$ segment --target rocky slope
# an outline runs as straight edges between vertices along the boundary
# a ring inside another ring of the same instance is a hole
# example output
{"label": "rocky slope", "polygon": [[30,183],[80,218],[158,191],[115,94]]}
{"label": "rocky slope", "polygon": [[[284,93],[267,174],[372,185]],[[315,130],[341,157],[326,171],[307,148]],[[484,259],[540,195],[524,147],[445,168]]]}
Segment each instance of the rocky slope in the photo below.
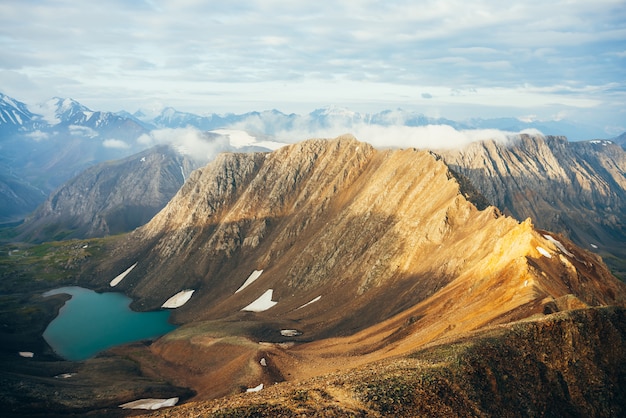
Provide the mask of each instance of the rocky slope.
{"label": "rocky slope", "polygon": [[[135,308],[154,310],[179,291],[194,290],[190,300],[174,312],[174,318],[185,325],[149,347],[126,353],[151,373],[164,375],[177,385],[193,387],[199,399],[207,399],[282,380],[300,380],[409,353],[435,341],[449,340],[485,327],[562,310],[626,303],[626,286],[611,275],[598,256],[577,247],[564,237],[534,228],[530,219],[520,223],[491,206],[483,207],[485,200],[468,182],[450,169],[437,154],[413,149],[379,151],[346,135],[334,140],[310,140],[269,153],[222,154],[206,167],[196,170],[168,205],[147,224],[125,237],[93,271],[91,286],[107,289],[111,280],[132,265],[136,265],[116,287],[136,298]],[[244,288],[240,289],[254,271],[262,273]],[[255,301],[257,309],[248,308]]]}
{"label": "rocky slope", "polygon": [[475,142],[463,149],[440,152],[451,169],[467,177],[488,201],[506,213],[518,219],[530,217],[538,227],[562,233],[581,247],[599,252],[622,279],[626,278],[626,167],[626,151],[611,141],[568,142],[565,138],[522,135],[519,139],[506,143],[491,141]]}
{"label": "rocky slope", "polygon": [[197,162],[176,152],[165,146],[160,146],[121,160],[102,163],[89,168],[53,192],[48,198],[18,229],[22,240],[31,241],[83,237],[97,237],[129,231],[145,223],[164,207],[182,185],[186,177],[197,166]]}
{"label": "rocky slope", "polygon": [[526,320],[477,332],[455,341],[431,346],[401,357],[385,360],[348,370],[338,371],[303,381],[282,383],[253,394],[249,393],[208,402],[195,402],[155,413],[150,416],[184,417],[191,416],[216,417],[315,417],[379,417],[384,416],[407,417],[423,416],[444,417],[489,417],[544,416],[577,417],[583,416],[606,417],[623,416],[626,412],[626,397],[623,390],[626,383],[626,314],[624,309],[602,308],[569,311],[530,321]]}

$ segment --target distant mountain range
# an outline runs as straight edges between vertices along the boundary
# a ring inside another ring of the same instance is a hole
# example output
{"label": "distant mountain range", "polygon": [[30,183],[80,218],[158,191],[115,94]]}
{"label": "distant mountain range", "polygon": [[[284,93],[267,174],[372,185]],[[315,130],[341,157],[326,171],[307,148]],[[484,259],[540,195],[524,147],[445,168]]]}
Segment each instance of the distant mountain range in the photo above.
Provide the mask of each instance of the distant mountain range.
{"label": "distant mountain range", "polygon": [[297,128],[308,128],[311,132],[330,127],[349,127],[358,124],[365,124],[383,126],[407,126],[446,125],[459,129],[497,129],[505,131],[517,132],[528,129],[536,129],[547,135],[560,135],[572,140],[599,139],[610,139],[597,137],[594,128],[567,120],[552,121],[526,120],[515,118],[476,118],[460,121],[443,118],[428,117],[421,113],[402,109],[386,110],[375,113],[361,113],[339,107],[331,106],[314,110],[307,115],[286,114],[277,110],[255,111],[239,114],[226,114],[222,115],[214,113],[202,115],[179,111],[171,107],[166,107],[155,115],[148,115],[140,110],[133,113],[124,110],[117,112],[94,111],[72,99],[55,97],[42,104],[31,106],[0,93],[0,134],[15,131],[25,133],[35,130],[43,132],[71,127],[89,128],[94,131],[89,134],[103,138],[115,135],[120,139],[128,138],[133,140],[138,135],[154,129],[194,127],[200,130],[210,130],[237,127],[259,135],[271,135],[277,132],[287,132]]}
{"label": "distant mountain range", "polygon": [[[445,125],[458,130],[471,129],[495,129],[512,132],[535,129],[547,134],[563,135],[573,139],[598,139],[591,136],[591,128],[564,121],[523,121],[515,118],[481,119],[458,121],[442,118],[431,118],[419,113],[400,109],[383,111],[376,113],[361,113],[338,107],[328,107],[315,110],[306,115],[286,114],[277,110],[257,111],[240,114],[219,114],[200,115],[179,111],[168,106],[156,115],[138,111],[132,114],[126,111],[115,112],[95,111],[72,99],[55,97],[43,103],[30,106],[16,99],[0,93],[0,202],[0,223],[14,222],[24,218],[46,199],[50,193],[85,169],[100,162],[125,158],[156,145],[170,145],[178,152],[195,159],[201,164],[208,162],[218,151],[274,150],[281,142],[294,142],[317,136],[329,137],[369,127],[419,127],[431,125]],[[626,138],[623,134],[614,140],[623,146]],[[247,136],[243,143],[240,139],[242,134]],[[189,144],[189,136],[193,136],[193,144]]]}

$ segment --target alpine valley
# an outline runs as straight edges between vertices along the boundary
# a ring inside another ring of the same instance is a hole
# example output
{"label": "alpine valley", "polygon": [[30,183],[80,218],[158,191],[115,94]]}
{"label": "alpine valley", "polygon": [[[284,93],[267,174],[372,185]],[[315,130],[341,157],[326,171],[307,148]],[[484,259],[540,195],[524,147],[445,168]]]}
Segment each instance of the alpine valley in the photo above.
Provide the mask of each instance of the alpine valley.
{"label": "alpine valley", "polygon": [[[36,108],[1,95],[2,215],[5,222],[25,221],[3,227],[0,260],[0,400],[7,416],[123,416],[140,414],[133,406],[153,409],[151,416],[277,417],[324,416],[505,416],[626,416],[626,170],[623,137],[570,141],[555,129],[550,136],[534,131],[480,138],[458,147],[375,147],[350,134],[285,142],[277,132],[320,131],[320,127],[362,125],[390,126],[401,112],[403,126],[446,125],[461,129],[469,125],[398,111],[367,115],[327,108],[302,117],[273,111],[223,116],[197,116],[168,109],[149,119],[142,114],[94,112],[69,99],[54,99]],[[176,329],[160,338],[118,346],[80,363],[61,360],[41,335],[69,296],[41,296],[45,291],[67,285],[122,292],[133,299],[132,308],[141,311],[170,309]],[[533,127],[544,132],[559,126],[509,126],[508,132]],[[482,128],[505,128],[499,122],[473,121]]]}

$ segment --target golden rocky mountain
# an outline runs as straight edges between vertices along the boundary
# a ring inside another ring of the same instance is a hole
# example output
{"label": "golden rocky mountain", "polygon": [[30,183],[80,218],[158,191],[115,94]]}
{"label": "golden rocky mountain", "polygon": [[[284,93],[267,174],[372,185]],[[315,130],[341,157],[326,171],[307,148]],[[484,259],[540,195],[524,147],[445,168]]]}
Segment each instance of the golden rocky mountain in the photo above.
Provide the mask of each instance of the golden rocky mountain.
{"label": "golden rocky mountain", "polygon": [[626,183],[626,151],[613,141],[600,140],[569,142],[563,137],[524,135],[506,142],[490,140],[474,142],[463,148],[439,152],[451,169],[468,179],[489,202],[508,214],[518,219],[532,218],[534,224],[541,228],[561,233],[571,239],[579,246],[601,254],[617,276],[626,280]]}
{"label": "golden rocky mountain", "polygon": [[[314,382],[322,376],[352,376],[368,374],[361,383],[376,385],[368,368],[380,366],[392,376],[403,374],[400,363],[429,347],[453,347],[460,354],[465,340],[478,341],[475,349],[489,356],[483,341],[510,339],[516,350],[535,350],[541,339],[549,340],[553,314],[571,318],[569,310],[581,310],[581,318],[588,318],[595,307],[626,304],[626,286],[612,275],[599,256],[577,246],[564,236],[534,227],[532,219],[518,220],[489,205],[464,174],[450,168],[451,157],[414,149],[378,150],[347,135],[333,140],[309,140],[268,153],[222,154],[206,167],[195,171],[171,201],[148,223],[122,238],[93,272],[92,286],[105,289],[112,285],[135,298],[135,309],[156,309],[165,304],[175,307],[172,318],[183,326],[150,345],[120,348],[117,352],[138,362],[146,375],[160,377],[197,392],[193,401],[200,402],[280,383]],[[595,342],[580,359],[619,371],[616,385],[623,384],[623,309],[614,314],[595,315],[582,334]],[[311,384],[302,396],[310,401],[319,396],[360,412],[369,410],[365,403],[346,392],[322,395],[319,384]],[[601,342],[600,326],[614,327],[613,345],[621,350],[608,361],[598,360],[606,348]],[[244,413],[257,410],[259,416],[272,416],[270,401],[263,401],[265,389],[250,397],[261,403]],[[557,367],[555,373],[569,373],[563,381],[572,388],[584,386],[571,370]],[[549,347],[559,347],[573,328],[554,326],[560,338]],[[526,356],[528,374],[545,364]],[[506,361],[505,348],[494,351],[493,362]],[[551,385],[556,377],[549,375],[539,385]],[[552,354],[553,362],[572,361]],[[432,362],[445,364],[452,357],[446,357]]]}

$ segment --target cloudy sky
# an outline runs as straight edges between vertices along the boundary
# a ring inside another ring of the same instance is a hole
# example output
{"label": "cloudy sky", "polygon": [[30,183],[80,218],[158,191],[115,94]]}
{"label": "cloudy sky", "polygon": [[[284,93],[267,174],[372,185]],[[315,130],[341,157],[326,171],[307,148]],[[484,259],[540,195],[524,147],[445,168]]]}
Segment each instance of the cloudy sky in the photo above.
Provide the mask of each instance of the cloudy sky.
{"label": "cloudy sky", "polygon": [[321,106],[334,105],[370,112],[399,107],[454,119],[506,116],[542,120],[565,119],[593,121],[609,134],[626,131],[626,2],[622,0],[524,0],[513,2],[490,0],[359,1],[355,0],[313,1],[252,0],[248,1],[150,0],[140,1],[2,0],[0,10],[0,91],[26,103],[39,103],[53,96],[71,97],[96,110],[119,110],[156,109],[165,105],[196,113],[225,113],[276,108],[284,112],[306,113]]}

